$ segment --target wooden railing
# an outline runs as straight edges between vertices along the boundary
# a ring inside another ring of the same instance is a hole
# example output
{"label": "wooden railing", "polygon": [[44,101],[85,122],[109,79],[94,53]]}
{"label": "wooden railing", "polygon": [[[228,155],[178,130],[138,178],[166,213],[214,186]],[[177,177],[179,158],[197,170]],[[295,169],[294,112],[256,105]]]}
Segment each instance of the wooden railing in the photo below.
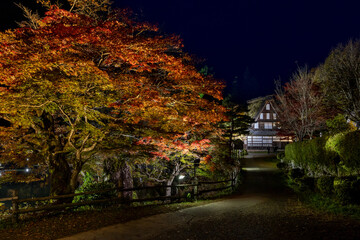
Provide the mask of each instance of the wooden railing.
{"label": "wooden railing", "polygon": [[[191,188],[185,193],[192,193],[191,197],[196,200],[200,196],[205,193],[224,190],[230,188],[234,189],[235,183],[235,179],[228,179],[230,180],[211,182],[198,182],[195,184],[185,184],[169,186],[154,186],[131,188],[123,189],[125,188],[115,188],[84,192],[72,194],[54,196],[24,199],[20,199],[16,196],[8,198],[4,198],[0,199],[0,202],[5,201],[12,201],[12,206],[11,215],[13,222],[18,222],[19,215],[32,212],[57,210],[73,208],[82,206],[99,204],[104,203],[113,203],[128,204],[136,202],[141,202],[158,201],[156,200],[164,201],[171,200],[169,201],[187,199],[189,195],[181,195],[179,189],[180,188]],[[166,188],[176,188],[178,193],[170,196],[161,196],[138,199],[127,199],[118,195],[122,192],[131,192],[149,189],[164,189],[166,193]],[[73,198],[77,196],[82,196],[112,192],[116,191],[116,197],[106,198],[101,199],[77,202],[71,202]],[[40,202],[51,201],[54,203],[49,203],[43,206],[23,208],[25,209],[19,209],[20,204],[23,203]],[[223,184],[226,183],[231,183],[224,186],[213,188],[205,188],[202,186],[218,184]],[[58,201],[68,199],[70,202]]]}

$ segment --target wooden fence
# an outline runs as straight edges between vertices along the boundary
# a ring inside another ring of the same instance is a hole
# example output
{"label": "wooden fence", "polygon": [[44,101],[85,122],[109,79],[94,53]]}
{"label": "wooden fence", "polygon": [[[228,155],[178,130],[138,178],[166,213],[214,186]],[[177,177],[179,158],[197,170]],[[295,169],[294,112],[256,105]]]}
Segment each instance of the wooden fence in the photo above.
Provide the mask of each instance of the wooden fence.
{"label": "wooden fence", "polygon": [[[230,188],[234,189],[235,183],[235,179],[229,179],[229,180],[210,182],[199,182],[195,184],[185,184],[169,186],[154,186],[131,188],[123,189],[125,188],[114,188],[95,191],[91,191],[72,194],[36,198],[20,199],[16,196],[8,198],[4,198],[0,199],[0,202],[5,201],[12,201],[12,206],[11,215],[13,222],[18,222],[19,216],[21,214],[42,211],[46,211],[61,210],[83,206],[105,203],[109,204],[111,203],[128,204],[136,202],[163,201],[169,201],[187,199],[189,195],[180,193],[179,188],[190,188],[190,191],[185,191],[185,193],[190,193],[191,197],[196,200],[200,196],[205,193],[224,190]],[[151,189],[164,189],[166,193],[166,188],[175,188],[177,193],[177,194],[169,196],[161,196],[138,199],[127,199],[120,196],[120,193]],[[77,202],[71,202],[72,199],[77,196],[82,196],[105,193],[109,193],[110,192],[116,192],[116,197]],[[20,209],[19,207],[21,203],[42,202],[51,201],[43,206],[31,207]],[[203,186],[230,183],[224,186],[212,188],[206,188]],[[58,201],[62,199],[63,201]]]}

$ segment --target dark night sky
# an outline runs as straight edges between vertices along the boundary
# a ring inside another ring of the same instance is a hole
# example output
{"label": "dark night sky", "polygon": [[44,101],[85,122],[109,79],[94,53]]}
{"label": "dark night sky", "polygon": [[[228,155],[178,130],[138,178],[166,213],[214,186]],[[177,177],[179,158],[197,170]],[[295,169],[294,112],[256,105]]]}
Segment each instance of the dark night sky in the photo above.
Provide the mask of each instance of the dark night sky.
{"label": "dark night sky", "polygon": [[[206,64],[213,68],[216,77],[224,80],[230,84],[237,76],[240,87],[230,89],[244,100],[259,96],[273,93],[275,79],[281,79],[286,82],[297,67],[306,64],[310,67],[315,67],[324,60],[332,48],[342,42],[346,42],[351,38],[356,39],[360,37],[360,16],[359,12],[360,0],[271,0],[222,0],[113,0],[116,7],[129,7],[138,15],[139,19],[159,24],[162,31],[166,33],[174,33],[180,35],[184,40],[186,51],[206,59]],[[20,18],[10,12],[9,5],[4,0],[0,0],[0,13],[1,29],[14,26],[8,24]],[[22,0],[27,6],[34,6],[34,0]]]}

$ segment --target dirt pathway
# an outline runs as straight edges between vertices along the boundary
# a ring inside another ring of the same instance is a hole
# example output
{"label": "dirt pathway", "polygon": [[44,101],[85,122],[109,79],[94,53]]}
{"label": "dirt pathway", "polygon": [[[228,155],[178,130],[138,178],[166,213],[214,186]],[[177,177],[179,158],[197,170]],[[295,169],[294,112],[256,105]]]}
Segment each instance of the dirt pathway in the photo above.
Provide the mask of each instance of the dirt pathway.
{"label": "dirt pathway", "polygon": [[197,207],[190,208],[171,213],[157,215],[76,235],[65,239],[90,239],[128,239],[212,239],[290,239],[294,240],[317,239],[360,239],[360,222],[339,217],[334,217],[323,214],[316,213],[304,207],[297,201],[296,196],[283,185],[277,171],[272,164],[259,158],[245,159],[244,165],[247,170],[244,180],[244,184],[239,195],[217,202]]}

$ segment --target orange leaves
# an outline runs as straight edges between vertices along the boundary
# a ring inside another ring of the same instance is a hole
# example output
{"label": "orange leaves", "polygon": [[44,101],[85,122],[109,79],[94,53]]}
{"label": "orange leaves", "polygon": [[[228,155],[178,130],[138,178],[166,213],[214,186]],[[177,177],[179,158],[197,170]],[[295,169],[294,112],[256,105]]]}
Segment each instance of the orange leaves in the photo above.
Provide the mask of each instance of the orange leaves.
{"label": "orange leaves", "polygon": [[63,9],[58,8],[57,6],[53,5],[45,14],[46,16],[40,21],[45,25],[42,25],[42,27],[50,25],[52,25],[60,23],[67,26],[75,26],[83,24],[86,26],[88,26],[95,22],[94,21],[94,20],[88,17],[74,13],[72,13]]}
{"label": "orange leaves", "polygon": [[202,159],[205,164],[209,164],[212,158],[212,156],[210,155],[208,155]]}
{"label": "orange leaves", "polygon": [[[104,127],[100,129],[85,123],[78,128],[76,134],[84,132],[84,136],[90,131],[97,136],[108,127],[106,122],[111,121],[111,128],[118,128],[121,132],[128,125],[141,129],[144,138],[137,145],[154,145],[159,150],[152,153],[157,158],[170,159],[171,154],[189,155],[193,156],[204,155],[211,144],[204,136],[216,130],[216,123],[224,118],[225,110],[219,103],[224,85],[213,79],[207,78],[198,73],[195,67],[190,64],[191,58],[182,51],[183,44],[178,36],[160,36],[157,26],[146,23],[138,23],[132,20],[126,11],[117,11],[118,20],[111,16],[104,21],[54,7],[47,12],[38,29],[22,28],[0,34],[0,84],[9,86],[10,90],[0,87],[0,94],[6,95],[8,100],[0,100],[7,109],[7,114],[12,115],[17,112],[21,112],[23,121],[32,121],[33,108],[47,111],[70,122],[76,119],[89,119]],[[107,121],[101,122],[102,113],[94,109],[111,107]],[[64,125],[61,135],[65,136],[69,125]],[[189,139],[190,133],[204,140]],[[204,94],[204,98],[199,98],[200,93]],[[11,90],[13,95],[6,92]]]}
{"label": "orange leaves", "polygon": [[[196,140],[186,139],[190,136],[186,133],[181,135],[177,135],[172,138],[158,137],[160,138],[144,137],[136,143],[139,145],[151,145],[157,148],[157,151],[152,152],[154,158],[160,158],[168,160],[171,159],[171,156],[179,154],[181,156],[192,156],[193,158],[197,158],[205,153],[209,150],[210,144],[210,140],[208,139]],[[208,156],[204,158],[210,160],[212,156]]]}

